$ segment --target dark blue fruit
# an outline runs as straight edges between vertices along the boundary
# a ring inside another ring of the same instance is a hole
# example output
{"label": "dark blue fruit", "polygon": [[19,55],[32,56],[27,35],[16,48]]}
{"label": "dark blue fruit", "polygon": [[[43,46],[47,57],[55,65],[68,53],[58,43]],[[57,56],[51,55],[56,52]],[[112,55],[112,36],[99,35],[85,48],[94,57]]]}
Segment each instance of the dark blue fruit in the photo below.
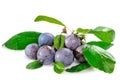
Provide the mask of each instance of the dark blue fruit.
{"label": "dark blue fruit", "polygon": [[30,45],[26,46],[25,51],[26,56],[31,59],[37,59],[37,52],[39,48],[37,44],[35,43],[31,43],[33,44],[28,44]]}
{"label": "dark blue fruit", "polygon": [[83,51],[84,45],[80,46],[74,51],[74,55],[76,59],[79,63],[83,63],[86,62],[85,57],[84,59]]}
{"label": "dark blue fruit", "polygon": [[40,47],[37,53],[37,59],[45,65],[51,64],[53,62],[55,54],[55,52],[53,48],[49,46],[45,45],[45,46]]}
{"label": "dark blue fruit", "polygon": [[50,33],[43,33],[39,36],[38,40],[39,46],[47,45],[52,46],[54,38],[54,36]]}
{"label": "dark blue fruit", "polygon": [[74,50],[79,46],[81,45],[80,40],[76,35],[72,34],[68,36],[67,36],[65,40],[65,46],[70,49],[73,50]]}
{"label": "dark blue fruit", "polygon": [[71,65],[74,60],[73,52],[69,49],[65,48],[63,48],[59,50],[55,53],[55,62],[58,62],[56,61],[61,62],[66,66],[67,66]]}

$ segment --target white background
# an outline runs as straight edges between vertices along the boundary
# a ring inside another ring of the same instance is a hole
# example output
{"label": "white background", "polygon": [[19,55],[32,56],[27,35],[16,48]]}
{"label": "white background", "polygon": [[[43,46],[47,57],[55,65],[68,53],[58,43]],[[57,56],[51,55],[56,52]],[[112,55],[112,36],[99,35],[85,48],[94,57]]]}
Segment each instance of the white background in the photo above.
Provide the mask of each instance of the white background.
{"label": "white background", "polygon": [[[94,28],[98,26],[106,26],[112,28],[116,31],[116,36],[113,47],[109,49],[109,52],[112,53],[116,60],[116,64],[114,72],[112,74],[108,74],[98,70],[90,68],[91,69],[87,70],[77,73],[69,73],[65,72],[62,74],[57,74],[52,70],[53,66],[45,66],[39,69],[35,70],[27,70],[25,67],[28,62],[32,61],[25,57],[24,51],[17,51],[6,49],[7,48],[1,46],[0,49],[0,80],[119,80],[120,76],[120,48],[119,50],[120,44],[120,35],[119,37],[120,31],[120,4],[119,0],[0,0],[0,45],[1,45],[11,37],[16,34],[20,32],[27,31],[32,31],[49,32],[55,35],[55,34],[59,34],[61,31],[62,27],[57,25],[44,22],[39,23],[35,23],[34,20],[36,16],[41,15],[45,15],[57,18],[67,25],[70,29],[75,29],[79,27],[88,28]],[[91,36],[88,36],[87,40],[97,40],[94,36],[90,35]]]}

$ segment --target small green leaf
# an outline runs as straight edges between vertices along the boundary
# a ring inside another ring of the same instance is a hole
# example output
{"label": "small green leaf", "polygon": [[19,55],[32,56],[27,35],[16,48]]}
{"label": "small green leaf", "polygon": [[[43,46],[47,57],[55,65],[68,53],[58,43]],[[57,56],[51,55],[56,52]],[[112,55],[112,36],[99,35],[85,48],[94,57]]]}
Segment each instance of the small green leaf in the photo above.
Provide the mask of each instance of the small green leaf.
{"label": "small green leaf", "polygon": [[63,48],[64,46],[65,36],[63,35],[57,35],[54,39],[54,46],[57,50]]}
{"label": "small green leaf", "polygon": [[113,56],[108,52],[101,48],[97,46],[91,45],[86,45],[86,46],[83,50],[84,56],[88,63],[92,66],[107,73],[112,73],[114,69],[116,61],[115,63],[115,61]]}
{"label": "small green leaf", "polygon": [[91,29],[86,29],[78,28],[77,31],[79,33],[85,33],[83,34],[89,33],[93,30]]}
{"label": "small green leaf", "polygon": [[112,42],[114,40],[115,36],[115,31],[113,29],[105,27],[100,26],[98,27],[93,30],[93,34],[103,41],[106,42]]}
{"label": "small green leaf", "polygon": [[54,71],[59,74],[61,74],[65,69],[64,65],[60,62],[55,62],[54,65]]}
{"label": "small green leaf", "polygon": [[63,26],[65,26],[63,23],[58,20],[54,18],[42,15],[40,15],[36,17],[34,21],[36,22],[41,21],[45,21],[56,24]]}
{"label": "small green leaf", "polygon": [[41,62],[37,61],[32,61],[34,62],[29,62],[31,63],[27,64],[26,68],[29,69],[36,69],[42,67],[43,64]]}
{"label": "small green leaf", "polygon": [[18,34],[17,34],[11,38],[6,42],[2,45],[4,45],[8,48],[10,49],[17,50],[21,50],[25,49],[26,46],[31,43],[38,43],[38,38],[41,33],[37,32],[29,31],[25,32],[22,32]]}
{"label": "small green leaf", "polygon": [[90,41],[92,42],[88,42],[87,44],[94,45],[98,46],[106,50],[110,48],[110,47],[114,45],[111,43],[109,43],[101,41]]}
{"label": "small green leaf", "polygon": [[69,68],[65,70],[68,72],[79,72],[83,70],[87,69],[91,66],[87,63],[81,63],[77,65],[72,67],[73,68]]}

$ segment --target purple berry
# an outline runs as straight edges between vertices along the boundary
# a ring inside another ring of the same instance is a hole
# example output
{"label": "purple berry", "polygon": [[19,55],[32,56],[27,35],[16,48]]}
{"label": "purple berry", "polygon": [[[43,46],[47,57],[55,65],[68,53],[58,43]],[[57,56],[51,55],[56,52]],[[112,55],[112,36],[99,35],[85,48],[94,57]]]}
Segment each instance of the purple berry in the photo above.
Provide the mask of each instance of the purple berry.
{"label": "purple berry", "polygon": [[71,65],[74,60],[74,56],[72,51],[71,50],[66,48],[63,48],[59,50],[55,53],[55,62],[58,62],[56,61],[61,62],[66,66],[67,66]]}
{"label": "purple berry", "polygon": [[80,46],[74,51],[74,55],[76,59],[79,63],[83,63],[86,62],[85,57],[84,59],[83,51],[84,45]]}
{"label": "purple berry", "polygon": [[67,36],[65,40],[65,46],[70,49],[73,50],[74,50],[79,46],[81,45],[80,40],[76,35],[72,34],[68,36]]}
{"label": "purple berry", "polygon": [[37,53],[37,59],[45,65],[51,64],[53,62],[55,54],[55,52],[53,48],[49,46],[45,45],[45,46],[40,47]]}
{"label": "purple berry", "polygon": [[39,36],[38,40],[39,46],[47,45],[52,46],[53,44],[54,36],[50,33],[43,33]]}
{"label": "purple berry", "polygon": [[25,49],[25,53],[28,58],[33,59],[37,59],[37,52],[39,47],[38,46],[36,43],[32,43],[32,44],[27,45]]}

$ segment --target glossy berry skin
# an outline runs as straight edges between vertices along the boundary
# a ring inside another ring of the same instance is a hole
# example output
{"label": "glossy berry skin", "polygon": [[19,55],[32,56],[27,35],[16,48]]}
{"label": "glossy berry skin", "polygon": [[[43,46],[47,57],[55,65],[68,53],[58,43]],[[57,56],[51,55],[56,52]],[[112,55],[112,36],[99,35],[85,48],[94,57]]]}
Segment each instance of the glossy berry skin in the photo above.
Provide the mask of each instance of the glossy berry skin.
{"label": "glossy berry skin", "polygon": [[81,45],[80,40],[80,39],[73,34],[72,34],[68,36],[67,36],[65,40],[65,46],[70,49],[73,50],[74,50],[79,46]]}
{"label": "glossy berry skin", "polygon": [[43,33],[39,36],[38,40],[39,46],[47,45],[52,46],[54,38],[54,36],[50,33]]}
{"label": "glossy berry skin", "polygon": [[37,59],[45,65],[48,65],[52,63],[54,59],[55,54],[55,50],[51,47],[46,45],[41,47],[40,47],[37,53]]}
{"label": "glossy berry skin", "polygon": [[74,60],[74,56],[72,51],[71,50],[66,48],[63,48],[59,50],[55,53],[55,62],[60,62],[64,64],[64,66],[68,66],[71,65]]}
{"label": "glossy berry skin", "polygon": [[79,63],[85,63],[86,61],[84,57],[83,52],[84,45],[81,45],[83,46],[79,46],[74,52],[74,55],[76,59]]}
{"label": "glossy berry skin", "polygon": [[27,45],[25,49],[25,54],[27,57],[31,59],[35,59],[36,61],[37,57],[37,52],[39,48],[39,47],[36,43],[32,43],[32,44]]}

